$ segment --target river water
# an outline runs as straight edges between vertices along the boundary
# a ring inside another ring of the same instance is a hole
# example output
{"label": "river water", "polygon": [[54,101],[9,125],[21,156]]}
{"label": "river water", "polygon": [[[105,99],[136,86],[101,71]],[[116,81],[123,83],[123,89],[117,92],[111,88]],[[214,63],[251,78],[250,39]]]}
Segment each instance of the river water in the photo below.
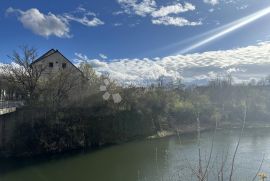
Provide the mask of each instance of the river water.
{"label": "river water", "polygon": [[[176,136],[158,139],[137,141],[115,146],[113,146],[88,153],[71,155],[55,159],[50,159],[40,162],[36,162],[32,160],[22,163],[19,161],[2,162],[0,165],[6,172],[0,172],[0,180],[3,181],[95,181],[157,181],[195,180],[192,171],[198,164],[198,145],[196,134],[188,134],[184,135]],[[233,175],[235,180],[252,180],[256,173],[264,156],[261,172],[262,171],[270,174],[270,128],[254,128],[245,130],[244,134],[241,138],[239,149],[236,156],[235,167]],[[209,157],[212,140],[214,138],[213,150],[209,167],[209,173],[207,176],[210,181],[216,181],[218,172],[222,165],[222,159],[225,163],[224,172],[223,170],[225,181],[230,172],[233,151],[239,138],[240,130],[236,129],[228,129],[224,130],[218,130],[214,137],[211,131],[202,133],[201,138],[201,158],[204,168],[207,163]],[[9,167],[9,169],[4,168]]]}

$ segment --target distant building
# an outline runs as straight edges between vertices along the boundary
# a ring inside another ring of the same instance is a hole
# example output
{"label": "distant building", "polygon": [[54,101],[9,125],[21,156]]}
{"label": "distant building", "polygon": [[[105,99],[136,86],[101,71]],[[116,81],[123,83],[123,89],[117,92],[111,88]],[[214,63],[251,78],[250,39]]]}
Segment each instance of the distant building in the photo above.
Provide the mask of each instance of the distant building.
{"label": "distant building", "polygon": [[[81,91],[86,79],[82,71],[78,68],[69,60],[61,53],[57,50],[51,49],[33,62],[30,65],[32,69],[36,69],[40,74],[39,81],[42,88],[45,94],[40,95],[39,100],[54,99],[58,101],[61,99],[67,101],[75,100],[82,95]],[[53,96],[45,95],[47,91],[51,92]]]}
{"label": "distant building", "polygon": [[43,69],[42,71],[41,78],[45,78],[45,79],[52,75],[56,74],[62,71],[68,71],[74,75],[79,76],[83,76],[83,73],[69,60],[61,53],[57,50],[53,49],[51,49],[33,62],[31,64],[32,67],[38,67]]}
{"label": "distant building", "polygon": [[[68,79],[69,81],[71,80],[79,85],[81,84],[82,77],[84,77],[82,72],[69,60],[61,53],[57,50],[53,49],[51,49],[30,64],[31,68],[40,68],[41,72],[40,81],[49,81],[56,76],[64,72],[64,76],[69,75],[74,75],[72,79]],[[1,76],[3,75],[0,75],[0,101],[15,100],[19,100],[23,99],[22,95],[19,90],[15,90],[14,87],[9,87],[9,86],[6,79],[5,81]]]}

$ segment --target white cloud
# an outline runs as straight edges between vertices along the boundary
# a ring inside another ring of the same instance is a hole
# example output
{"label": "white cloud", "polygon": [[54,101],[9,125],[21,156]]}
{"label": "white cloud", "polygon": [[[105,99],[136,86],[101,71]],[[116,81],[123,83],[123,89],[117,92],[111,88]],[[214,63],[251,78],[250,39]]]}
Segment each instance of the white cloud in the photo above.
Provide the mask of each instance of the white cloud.
{"label": "white cloud", "polygon": [[122,59],[112,60],[107,62],[95,59],[93,60],[81,54],[76,54],[76,62],[84,60],[92,64],[95,70],[100,73],[108,72],[112,78],[123,84],[132,84],[145,85],[149,83],[152,83],[161,76],[169,77],[173,80],[179,78],[183,78],[184,82],[195,82],[199,83],[204,82],[216,76],[215,75],[231,73],[236,81],[248,81],[250,78],[259,79],[269,74],[270,64],[270,42],[265,42],[256,45],[229,50],[200,53],[184,55],[168,56],[167,57],[150,59],[151,58],[137,59]]}
{"label": "white cloud", "polygon": [[237,68],[233,67],[235,68],[228,68],[230,69],[226,70],[228,74],[229,73],[230,74],[236,72],[245,72],[246,70],[245,69]]}
{"label": "white cloud", "polygon": [[124,24],[120,23],[114,23],[113,26],[118,27],[118,26],[122,26]]}
{"label": "white cloud", "polygon": [[109,58],[105,55],[101,53],[99,55],[102,59],[106,59]]}
{"label": "white cloud", "polygon": [[172,5],[166,6],[162,6],[160,9],[153,12],[152,13],[151,15],[154,17],[162,17],[166,16],[170,14],[177,14],[189,11],[192,11],[196,9],[194,5],[191,4],[186,2],[184,5],[183,5],[179,3]]}
{"label": "white cloud", "polygon": [[238,10],[243,10],[248,8],[250,6],[246,4],[247,5],[242,5],[235,8]]}
{"label": "white cloud", "polygon": [[157,19],[152,19],[152,23],[154,24],[163,25],[169,26],[167,25],[182,26],[193,26],[202,25],[202,22],[191,22],[188,20],[184,18],[180,17],[176,17],[164,16],[166,17],[161,17]]}
{"label": "white cloud", "polygon": [[[66,13],[63,15],[56,15],[50,12],[46,15],[39,11],[38,9],[34,8],[29,9],[25,11],[23,11],[19,9],[15,9],[11,7],[10,7],[6,10],[6,14],[15,13],[17,14],[18,20],[22,23],[25,28],[29,29],[35,33],[35,34],[40,35],[44,37],[55,36],[63,38],[67,37],[71,37],[70,34],[70,21],[75,21],[83,25],[88,26],[96,26],[105,24],[101,20],[96,17],[95,13],[89,12],[85,9],[81,7],[78,8],[73,12],[77,14],[79,13],[83,13],[83,16],[79,18],[72,13]],[[90,19],[89,16],[93,16]]]}
{"label": "white cloud", "polygon": [[210,13],[214,12],[215,10],[216,9],[212,8],[208,10]]}
{"label": "white cloud", "polygon": [[75,21],[82,24],[86,26],[92,27],[102,25],[105,23],[99,19],[95,17],[94,17],[90,19],[88,18],[90,17],[84,16],[80,18],[78,17],[73,16],[75,15],[69,14],[65,14],[64,17],[66,19],[69,21]]}
{"label": "white cloud", "polygon": [[68,21],[74,21],[86,26],[93,27],[102,25],[106,24],[101,20],[99,19],[95,13],[87,10],[81,6],[80,6],[76,8],[76,10],[70,13],[65,13],[61,16]]}
{"label": "white cloud", "polygon": [[151,13],[152,12],[156,9],[156,4],[155,0],[142,0],[142,1],[138,3],[137,0],[117,0],[117,1],[121,6],[123,9],[125,13],[130,14],[135,13],[137,15],[142,16],[146,16],[146,15]]}
{"label": "white cloud", "polygon": [[219,4],[219,0],[203,0],[203,2],[208,4],[215,5]]}
{"label": "white cloud", "polygon": [[75,13],[83,13],[85,15],[95,16],[96,18],[96,14],[93,12],[89,11],[83,7],[82,6],[78,6],[74,12]]}
{"label": "white cloud", "polygon": [[119,11],[114,13],[114,15],[117,15],[125,13],[128,14],[133,14],[144,17],[149,16],[150,16],[152,24],[164,25],[183,26],[191,26],[200,25],[203,23],[199,22],[191,22],[185,18],[183,17],[175,16],[177,17],[168,16],[172,14],[177,15],[180,13],[183,13],[188,11],[192,11],[196,9],[196,8],[193,4],[186,2],[183,5],[179,3],[176,3],[172,5],[158,7],[155,0],[143,0],[139,2],[137,1],[139,0],[117,0],[117,1],[120,5],[122,7],[123,11]]}
{"label": "white cloud", "polygon": [[67,22],[60,17],[51,13],[50,12],[46,15],[40,12],[38,9],[34,8],[30,9],[26,11],[23,11],[19,9],[14,9],[11,7],[6,10],[6,13],[18,13],[18,20],[22,23],[24,27],[31,30],[36,34],[46,37],[53,35],[59,37],[67,37],[71,36],[69,34],[70,30]]}

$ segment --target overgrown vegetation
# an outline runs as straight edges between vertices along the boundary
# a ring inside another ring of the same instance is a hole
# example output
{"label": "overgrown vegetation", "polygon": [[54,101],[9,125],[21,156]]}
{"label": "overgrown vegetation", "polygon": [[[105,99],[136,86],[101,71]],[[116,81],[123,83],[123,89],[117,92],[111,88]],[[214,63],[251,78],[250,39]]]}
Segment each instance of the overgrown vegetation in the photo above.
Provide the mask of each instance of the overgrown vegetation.
{"label": "overgrown vegetation", "polygon": [[[10,93],[19,92],[22,99],[27,100],[25,106],[13,114],[5,116],[5,121],[10,123],[5,134],[5,142],[1,149],[1,156],[27,156],[56,153],[79,149],[89,149],[99,147],[103,145],[114,144],[153,135],[161,131],[196,131],[197,120],[199,116],[202,128],[214,128],[217,120],[218,127],[242,125],[242,105],[245,100],[248,105],[247,118],[246,122],[252,124],[260,122],[267,124],[270,116],[270,96],[269,92],[270,88],[267,79],[256,84],[252,82],[248,84],[234,84],[231,75],[210,81],[208,85],[202,86],[185,87],[181,84],[177,86],[168,86],[161,84],[150,87],[138,87],[134,86],[120,87],[107,76],[97,76],[89,64],[83,62],[79,67],[85,76],[76,77],[70,72],[62,70],[45,81],[39,79],[44,68],[36,69],[31,68],[31,62],[36,59],[34,49],[23,48],[23,58],[16,52],[10,59],[19,66],[8,65],[4,68],[4,73],[1,79],[1,87],[5,87]],[[107,88],[111,93],[119,93],[123,100],[119,103],[114,103],[111,99],[107,100],[102,99],[104,92],[100,92],[100,86],[104,84],[104,80],[109,81]]]}

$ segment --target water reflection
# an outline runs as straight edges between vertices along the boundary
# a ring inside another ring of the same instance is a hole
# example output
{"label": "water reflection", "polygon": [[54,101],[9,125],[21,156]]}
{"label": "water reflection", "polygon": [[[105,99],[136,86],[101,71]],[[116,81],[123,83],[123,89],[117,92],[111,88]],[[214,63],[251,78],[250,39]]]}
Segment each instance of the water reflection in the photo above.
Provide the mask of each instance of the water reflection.
{"label": "water reflection", "polygon": [[[198,155],[196,134],[180,135],[181,145],[178,136],[163,139],[139,141],[111,147],[87,154],[83,154],[67,157],[64,159],[47,161],[40,164],[35,164],[25,167],[0,174],[0,180],[14,181],[47,180],[54,181],[63,180],[67,181],[82,180],[117,181],[122,180],[126,181],[137,180],[145,180],[149,181],[168,180],[192,180],[190,167],[195,168],[198,164]],[[270,148],[269,144],[270,138],[270,129],[246,129],[240,145],[236,160],[235,179],[248,180],[254,176],[259,166],[264,153],[265,157],[262,169],[264,171],[270,173]],[[239,130],[219,130],[215,136],[214,148],[210,165],[211,171],[209,174],[209,180],[215,180],[222,158],[225,158],[228,152],[228,158],[227,160],[228,166],[231,162],[231,157],[240,134]],[[205,164],[208,158],[213,136],[213,132],[204,132],[202,135],[202,159]],[[229,167],[225,167],[225,172],[229,172]]]}

